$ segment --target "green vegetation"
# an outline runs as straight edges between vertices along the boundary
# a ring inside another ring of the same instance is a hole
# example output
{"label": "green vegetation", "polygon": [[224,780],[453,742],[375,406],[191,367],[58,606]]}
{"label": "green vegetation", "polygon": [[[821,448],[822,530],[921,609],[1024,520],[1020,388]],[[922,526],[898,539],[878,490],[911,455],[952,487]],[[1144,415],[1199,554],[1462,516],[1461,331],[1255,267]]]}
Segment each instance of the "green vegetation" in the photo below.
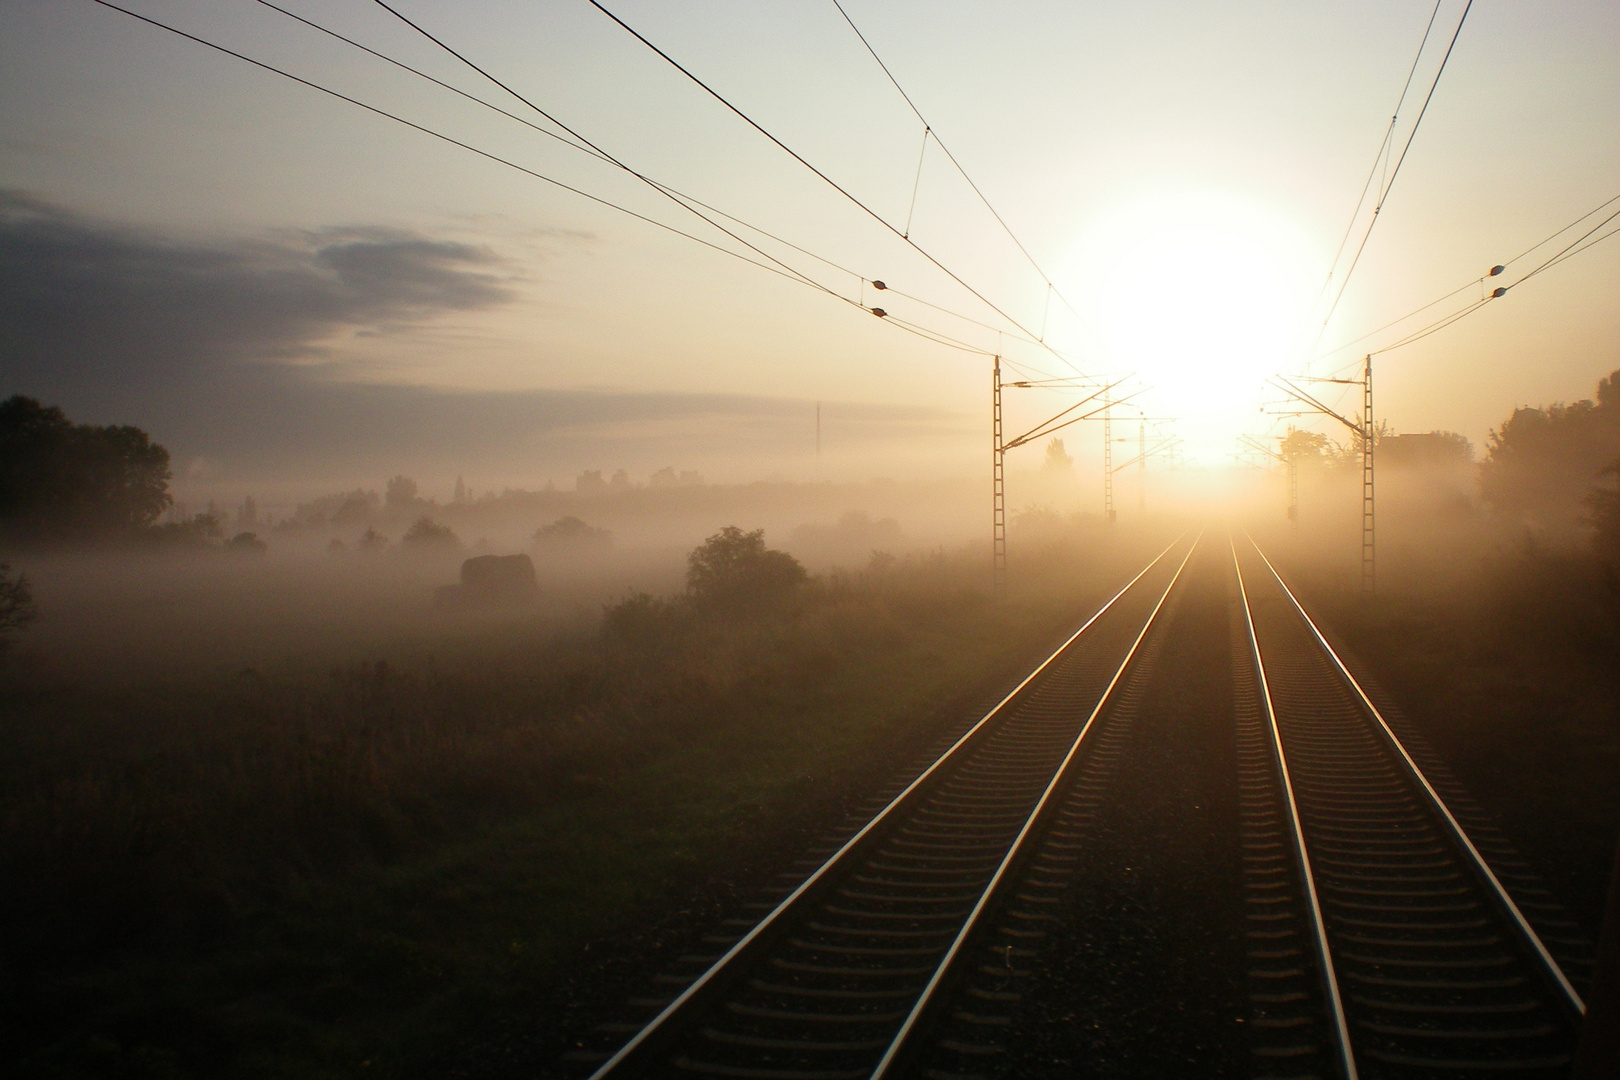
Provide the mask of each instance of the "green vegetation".
{"label": "green vegetation", "polygon": [[334,670],[150,680],[121,686],[14,679],[0,688],[0,934],[7,1055],[37,1077],[302,1077],[402,1075],[482,1037],[494,1016],[542,1026],[539,998],[586,946],[643,922],[742,849],[792,834],[830,812],[843,785],[880,780],[941,707],[1022,665],[1099,595],[1105,567],[1081,571],[1072,551],[1019,566],[1027,593],[1000,607],[984,598],[981,562],[940,556],[893,561],[878,570],[813,579],[754,534],[728,529],[692,555],[693,592],[661,600],[638,594],[609,607],[601,631],[540,640],[527,623],[494,624],[480,644],[436,661],[350,663]]}
{"label": "green vegetation", "polygon": [[73,424],[61,410],[19,395],[0,403],[0,539],[10,543],[72,542],[122,537],[148,529],[171,503],[166,487],[170,476],[168,450],[151,442],[146,433],[134,427]]}

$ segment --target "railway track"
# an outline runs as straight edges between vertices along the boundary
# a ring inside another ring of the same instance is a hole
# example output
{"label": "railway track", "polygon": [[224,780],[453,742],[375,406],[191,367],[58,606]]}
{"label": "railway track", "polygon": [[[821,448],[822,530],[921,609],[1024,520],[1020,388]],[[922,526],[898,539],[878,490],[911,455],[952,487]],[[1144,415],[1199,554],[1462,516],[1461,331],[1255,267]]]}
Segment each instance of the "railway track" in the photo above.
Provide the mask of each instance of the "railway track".
{"label": "railway track", "polygon": [[677,992],[658,1014],[593,1073],[594,1080],[650,1076],[711,1076],[790,1080],[851,1080],[892,1075],[905,1056],[989,905],[1017,867],[1046,820],[1055,815],[1065,780],[1088,747],[1095,719],[1109,707],[1171,596],[1197,541],[1183,539],[1167,548],[1034,672],[772,910]]}
{"label": "railway track", "polygon": [[[660,981],[669,996],[639,1000],[652,1019],[617,1027],[624,1045],[574,1058],[598,1080],[638,1077],[744,1077],[762,1080],[876,1080],[901,1076],[953,1080],[1002,1075],[1042,1075],[1060,1059],[1086,1075],[1128,1075],[1130,1056],[1090,1060],[1083,1032],[1058,1033],[1061,1055],[1022,1052],[1040,1021],[1030,1005],[1060,991],[1043,966],[1079,959],[1090,980],[1067,977],[1067,995],[1099,995],[1098,968],[1069,929],[1072,921],[1112,917],[1088,899],[1109,875],[1105,846],[1175,844],[1158,863],[1231,901],[1190,902],[1176,925],[1230,924],[1248,966],[1225,1005],[1201,1001],[1227,1074],[1246,1051],[1256,1079],[1421,1080],[1566,1076],[1584,1005],[1562,966],[1578,944],[1538,935],[1560,925],[1506,839],[1481,831],[1482,813],[1402,721],[1392,725],[1253,542],[1181,540],[1162,553],[1002,701],[911,780],[884,791],[866,821],[800,862],[803,876],[757,919],[739,919]],[[1194,760],[1206,811],[1187,826],[1166,826],[1165,765]],[[1188,758],[1192,730],[1174,709],[1189,707],[1207,732],[1230,731],[1229,750]],[[1188,853],[1210,851],[1211,832],[1234,840],[1216,862],[1243,869],[1192,871]],[[1186,681],[1190,641],[1231,677]],[[1144,970],[1115,1016],[1152,1005],[1155,981]],[[1249,1009],[1234,1037],[1216,1031],[1240,1005],[1245,986]],[[1234,944],[1217,969],[1229,980],[1241,953]]]}
{"label": "railway track", "polygon": [[1251,542],[1232,549],[1239,614],[1235,624],[1240,760],[1247,883],[1250,980],[1258,1075],[1405,1078],[1497,1076],[1556,1077],[1566,1074],[1584,1004],[1534,929],[1401,741],[1262,553]]}

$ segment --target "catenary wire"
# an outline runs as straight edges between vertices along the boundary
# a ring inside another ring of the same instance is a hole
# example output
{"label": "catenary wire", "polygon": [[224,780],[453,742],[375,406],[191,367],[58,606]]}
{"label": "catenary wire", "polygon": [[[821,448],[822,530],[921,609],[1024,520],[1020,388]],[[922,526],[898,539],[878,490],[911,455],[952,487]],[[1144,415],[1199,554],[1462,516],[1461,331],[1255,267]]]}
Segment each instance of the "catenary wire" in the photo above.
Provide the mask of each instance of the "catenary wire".
{"label": "catenary wire", "polygon": [[[992,311],[1028,337],[1038,337],[1025,326],[880,215],[706,83],[597,0],[585,0],[590,4],[775,145],[793,158],[863,212],[903,241],[930,263],[982,302]],[[1077,371],[1071,360],[1054,351],[1053,355]]]}
{"label": "catenary wire", "polygon": [[594,150],[606,160],[629,174],[700,219],[786,271],[830,293],[834,292],[754,245],[704,214],[668,189],[631,167],[503,82],[383,0],[373,0],[377,5],[440,48],[561,129],[580,142]]}
{"label": "catenary wire", "polygon": [[[634,171],[592,146],[549,130],[476,95],[450,84],[382,52],[266,0],[254,0],[262,5],[421,78],[588,156],[626,172]],[[646,180],[672,196],[690,203],[833,269],[866,283],[873,280],[856,271],[654,178],[643,176]],[[911,295],[886,285],[886,290],[906,299],[992,332],[1003,332],[1001,328]],[[1015,339],[1039,347],[1041,342],[1014,335]]]}
{"label": "catenary wire", "polygon": [[[531,101],[501,80],[419,24],[415,22],[384,0],[372,0],[376,5],[382,8],[401,22],[505,92],[577,139],[602,159],[627,172],[658,190],[678,203],[682,204],[686,209],[760,254],[795,274],[799,273],[736,235],[686,203],[690,202],[707,210],[754,231],[805,255],[859,279],[865,283],[873,280],[805,249],[752,224],[711,206],[690,196],[684,195],[667,186],[640,173],[604,150],[599,146]],[[959,283],[1004,319],[1024,332],[1026,341],[1051,353],[1070,367],[1079,370],[1071,359],[1030,335],[1026,329],[974,290],[948,269],[913,243],[910,245],[936,266]],[[630,28],[624,27],[664,58],[718,99],[725,100],[698,80],[683,68]],[[1001,329],[970,317],[961,315],[939,306],[922,301],[916,301],[979,326],[985,329],[999,332]],[[782,147],[813,171],[814,167],[784,146]],[[953,347],[965,348],[969,351],[977,351],[975,347],[959,344]],[[768,137],[782,145],[756,124],[753,125]],[[742,114],[727,102],[724,103],[741,117]],[[859,302],[855,302],[857,306],[872,310],[869,306]],[[603,8],[603,12],[618,22],[617,18]],[[894,231],[892,226],[878,218],[885,226]],[[853,200],[841,187],[837,189]],[[916,297],[907,296],[908,299],[916,300]],[[821,177],[829,183],[833,183],[825,177]],[[750,124],[755,123],[744,116]],[[945,341],[955,341],[946,337]],[[867,209],[868,214],[873,213]]]}
{"label": "catenary wire", "polygon": [[[1444,0],[1436,0],[1426,27],[1376,154],[1328,270],[1319,295],[1324,295],[1330,287],[1339,264],[1374,181],[1378,177],[1380,165],[1386,162],[1389,149],[1407,95],[1436,20]],[[1326,324],[1325,319],[1317,341]]]}
{"label": "catenary wire", "polygon": [[[638,220],[799,284],[807,286],[853,307],[871,312],[869,308],[797,272],[791,272],[749,258],[745,255],[568,184],[451,136],[219,44],[107,0],[91,0],[99,5],[284,78],[429,136]],[[983,355],[993,355],[986,351],[910,323],[886,317],[882,320],[914,335],[937,344]]]}
{"label": "catenary wire", "polygon": [[927,137],[931,137],[969,187],[1048,288],[1049,295],[1053,294],[1084,324],[1084,318],[1051,279],[940,137],[839,0],[831,0],[835,7],[918,120],[924,125],[926,146]]}
{"label": "catenary wire", "polygon": [[1397,179],[1439,84],[1473,4],[1473,0],[1468,0],[1461,15],[1417,116],[1387,179],[1381,186],[1379,198],[1373,209],[1372,216],[1361,238],[1355,254],[1346,270],[1323,321],[1324,328],[1335,313],[1369,240],[1382,209]]}
{"label": "catenary wire", "polygon": [[[1615,211],[1538,266],[1502,289],[1503,294],[1534,276],[1576,255],[1612,236],[1612,232],[1582,243],[1620,214]],[[1385,325],[1344,343],[1320,355],[1316,359],[1324,359],[1404,322],[1465,290],[1489,280],[1490,274],[1473,280]],[[1493,294],[1482,297],[1459,311],[1447,315],[1399,339],[1393,344],[1373,351],[1379,353],[1393,350],[1434,333],[1476,310],[1497,296]],[[1620,199],[1617,194],[1501,264],[1502,268],[1512,266],[1597,215]]]}

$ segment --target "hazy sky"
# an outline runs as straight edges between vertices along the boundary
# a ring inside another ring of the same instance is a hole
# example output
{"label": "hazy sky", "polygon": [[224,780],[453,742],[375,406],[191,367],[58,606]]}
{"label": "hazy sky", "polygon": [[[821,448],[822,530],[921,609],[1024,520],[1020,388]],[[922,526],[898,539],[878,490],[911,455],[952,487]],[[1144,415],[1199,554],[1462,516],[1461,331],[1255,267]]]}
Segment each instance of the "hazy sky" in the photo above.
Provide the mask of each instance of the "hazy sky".
{"label": "hazy sky", "polygon": [[[140,423],[172,448],[188,482],[226,488],[318,477],[337,487],[408,467],[434,479],[464,472],[489,484],[565,481],[581,468],[698,467],[717,477],[814,476],[813,402],[825,400],[826,472],[860,476],[974,471],[985,457],[988,360],[924,341],[845,303],[86,0],[8,0],[0,6],[0,354],[6,391],[39,395],[83,419]],[[890,222],[1024,326],[1047,335],[1089,373],[1140,371],[1150,412],[1179,414],[1193,450],[1218,460],[1239,430],[1266,433],[1259,377],[1313,357],[1315,299],[1433,8],[1432,0],[1325,3],[846,3],[848,9],[938,133],[1077,310],[1067,314],[930,144],[912,205],[922,128],[829,1],[742,3],[615,1],[606,5]],[[1620,4],[1478,0],[1346,295],[1315,352],[1341,344],[1477,278],[1620,191]],[[894,289],[996,326],[997,315],[582,0],[400,0],[400,10],[629,166],[840,264],[839,270],[760,241],[846,299],[873,304],[1034,370],[1060,371],[1060,359],[894,294]],[[1620,362],[1620,238],[1542,274],[1453,328],[1379,359],[1380,411],[1397,430],[1459,429],[1477,441],[1515,405],[1583,397]],[[128,0],[125,5],[725,246],[737,245],[628,176],[248,0]],[[286,0],[284,6],[549,127],[369,0]],[[1444,0],[1396,137],[1403,140],[1466,0]],[[1012,426],[1067,403],[1057,394],[1011,393]],[[1067,438],[1077,457],[1095,456],[1099,433],[1088,423]]]}

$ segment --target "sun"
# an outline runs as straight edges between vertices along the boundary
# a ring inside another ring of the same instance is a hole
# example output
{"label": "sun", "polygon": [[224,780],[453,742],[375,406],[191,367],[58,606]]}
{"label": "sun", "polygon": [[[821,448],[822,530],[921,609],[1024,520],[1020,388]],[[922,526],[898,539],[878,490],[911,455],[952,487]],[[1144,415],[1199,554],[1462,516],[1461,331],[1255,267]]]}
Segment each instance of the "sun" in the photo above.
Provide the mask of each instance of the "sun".
{"label": "sun", "polygon": [[1179,418],[1177,429],[1190,453],[1205,460],[1226,458],[1238,433],[1254,428],[1264,378],[1294,363],[1320,281],[1320,261],[1300,232],[1282,216],[1241,198],[1203,194],[1176,194],[1141,198],[1099,218],[1076,246],[1068,266],[1082,281],[1094,337],[1109,367],[1134,373],[1150,388],[1137,400],[1154,414]]}

